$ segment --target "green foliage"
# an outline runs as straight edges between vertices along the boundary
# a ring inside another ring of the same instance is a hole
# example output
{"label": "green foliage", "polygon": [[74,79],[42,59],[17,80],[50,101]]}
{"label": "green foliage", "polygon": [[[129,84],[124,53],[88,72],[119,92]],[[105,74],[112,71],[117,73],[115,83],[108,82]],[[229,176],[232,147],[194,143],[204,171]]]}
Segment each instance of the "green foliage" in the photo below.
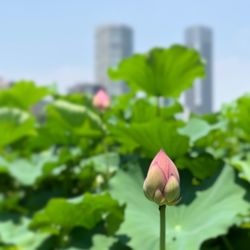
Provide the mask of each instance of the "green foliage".
{"label": "green foliage", "polygon": [[109,194],[98,195],[94,195],[86,193],[83,198],[72,200],[59,199],[59,198],[50,200],[47,206],[43,210],[36,213],[30,227],[42,230],[48,232],[57,234],[61,231],[67,232],[73,228],[79,226],[89,229],[93,228],[98,222],[102,220],[105,214],[105,224],[106,230],[108,234],[112,234],[116,231],[120,224],[123,220],[123,207],[119,206],[118,202],[112,199]]}
{"label": "green foliage", "polygon": [[114,238],[109,238],[102,235],[97,235],[93,237],[93,241],[94,245],[91,249],[92,250],[109,249],[114,244],[115,240]]}
{"label": "green foliage", "polygon": [[0,106],[15,107],[22,109],[27,110],[33,105],[37,103],[50,93],[50,92],[47,88],[43,87],[37,87],[34,82],[30,81],[22,81],[15,83],[12,88],[0,91]]}
{"label": "green foliage", "polygon": [[148,122],[142,123],[132,123],[129,125],[120,125],[113,127],[112,131],[115,135],[118,140],[122,145],[127,147],[128,151],[134,150],[136,148],[140,148],[148,157],[152,157],[162,148],[167,151],[170,157],[175,158],[184,155],[188,150],[188,142],[189,142],[187,137],[179,134],[178,129],[183,125],[182,122],[178,121],[165,122],[159,119],[155,119]]}
{"label": "green foliage", "polygon": [[38,249],[42,243],[49,235],[44,233],[43,234],[37,233],[34,232],[28,229],[28,226],[30,221],[26,218],[22,218],[20,222],[16,223],[12,221],[3,222],[1,221],[0,225],[0,229],[1,241],[13,246],[17,246],[17,248],[9,248],[14,250],[19,249],[31,250]]}
{"label": "green foliage", "polygon": [[108,170],[107,169],[108,167],[109,171],[113,171],[116,170],[120,163],[119,156],[117,153],[107,153],[103,154],[88,158],[89,159],[83,160],[79,163],[81,167],[85,167],[86,165],[93,164],[93,165],[96,170],[96,171],[104,173]]}
{"label": "green foliage", "polygon": [[194,177],[196,177],[200,179],[204,179],[211,176],[216,173],[217,170],[223,165],[223,161],[221,160],[216,159],[211,155],[207,153],[202,153],[199,155],[193,153],[193,155],[186,156],[182,157],[177,160],[177,165],[181,168],[186,168],[190,170]]}
{"label": "green foliage", "polygon": [[179,45],[175,45],[167,49],[153,49],[147,54],[138,54],[122,61],[117,69],[110,69],[109,72],[111,79],[116,80],[125,80],[131,88],[135,90],[142,90],[151,95],[157,96],[174,97],[178,97],[183,91],[191,86],[195,78],[204,76],[204,66],[199,54],[195,51]]}
{"label": "green foliage", "polygon": [[[243,197],[245,193],[244,189],[234,182],[234,171],[226,166],[212,187],[204,191],[197,193],[197,196],[189,206],[183,205],[176,207],[167,207],[166,216],[166,238],[168,248],[174,250],[179,249],[194,250],[198,249],[203,241],[217,236],[226,233],[229,227],[237,222],[237,214],[246,212],[249,206],[247,202],[243,201]],[[119,231],[120,234],[125,234],[132,238],[129,244],[133,249],[140,249],[142,245],[144,250],[158,249],[159,239],[159,228],[158,221],[159,213],[156,205],[145,199],[143,192],[141,188],[143,184],[143,177],[138,167],[133,167],[131,172],[119,172],[116,177],[112,181],[112,194],[122,202],[126,202],[127,206],[125,217],[126,219]],[[134,192],[127,192],[125,187],[130,187]]]}
{"label": "green foliage", "polygon": [[249,127],[250,121],[249,113],[250,107],[250,94],[243,96],[236,101],[229,105],[224,108],[223,113],[229,121],[230,125],[232,129],[238,130],[238,135],[250,141],[250,125]]}
{"label": "green foliage", "polygon": [[189,137],[191,142],[192,143],[205,136],[209,134],[210,131],[217,128],[219,124],[213,125],[211,125],[206,121],[200,118],[191,118],[186,125],[186,126],[180,129],[179,128],[179,133],[185,135]]}
{"label": "green foliage", "polygon": [[[249,123],[250,95],[245,95],[232,103],[224,106],[220,112],[199,116],[195,114],[185,122],[182,118],[183,108],[176,97],[192,85],[195,78],[204,76],[204,64],[196,51],[178,45],[165,49],[154,49],[146,54],[133,56],[121,62],[118,68],[110,71],[112,78],[126,80],[133,91],[112,99],[112,106],[103,113],[92,107],[92,96],[84,93],[61,95],[45,87],[38,87],[32,82],[25,81],[14,83],[11,88],[0,91],[0,250],[55,250],[119,250],[158,249],[159,225],[159,215],[158,208],[144,197],[142,189],[143,176],[147,170],[153,157],[162,147],[180,169],[182,202],[178,207],[167,207],[166,230],[168,248],[182,250],[242,249],[249,244],[250,212],[250,136]],[[163,100],[166,105],[159,105],[159,96],[168,98]]]}
{"label": "green foliage", "polygon": [[35,132],[33,128],[34,124],[34,120],[30,114],[15,108],[8,108],[4,107],[0,109],[0,147],[3,146],[10,144],[24,137],[32,134]]}
{"label": "green foliage", "polygon": [[71,103],[66,101],[59,100],[54,102],[48,106],[48,125],[51,129],[55,129],[55,125],[60,124],[60,127],[57,127],[57,130],[52,132],[65,134],[69,134],[71,133],[79,135],[92,136],[99,135],[101,129],[105,129],[102,123],[100,118],[94,113],[86,107]]}
{"label": "green foliage", "polygon": [[248,181],[249,183],[250,181],[250,153],[249,153],[242,155],[238,155],[234,157],[232,157],[229,161],[231,165],[238,169],[240,173],[239,172],[239,177]]}
{"label": "green foliage", "polygon": [[53,162],[57,162],[57,156],[54,155],[52,150],[49,151],[40,153],[41,154],[33,154],[30,159],[22,158],[18,158],[13,161],[6,161],[2,160],[2,162],[1,167],[20,184],[23,185],[34,185],[38,178],[41,178],[44,173],[45,166]]}

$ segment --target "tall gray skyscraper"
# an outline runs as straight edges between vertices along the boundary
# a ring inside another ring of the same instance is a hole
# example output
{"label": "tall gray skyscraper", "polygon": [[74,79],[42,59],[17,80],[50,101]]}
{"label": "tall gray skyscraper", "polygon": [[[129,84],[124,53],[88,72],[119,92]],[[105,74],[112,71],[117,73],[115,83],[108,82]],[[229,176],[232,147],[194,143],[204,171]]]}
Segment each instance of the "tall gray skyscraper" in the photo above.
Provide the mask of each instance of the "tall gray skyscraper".
{"label": "tall gray skyscraper", "polygon": [[201,114],[212,112],[213,99],[212,68],[212,32],[210,28],[199,26],[195,26],[187,29],[185,35],[185,42],[188,47],[196,49],[200,54],[205,62],[206,66],[206,77],[203,79],[199,79],[195,80],[192,88],[187,90],[184,94],[184,104],[188,112],[192,112],[196,113]]}
{"label": "tall gray skyscraper", "polygon": [[117,66],[121,60],[132,55],[133,51],[133,32],[131,28],[127,26],[123,25],[108,25],[97,28],[95,40],[95,47],[96,54],[95,63],[95,67],[96,82],[102,86],[112,95],[118,95],[126,91],[126,86],[122,81],[115,83],[110,80],[107,73],[108,68]]}

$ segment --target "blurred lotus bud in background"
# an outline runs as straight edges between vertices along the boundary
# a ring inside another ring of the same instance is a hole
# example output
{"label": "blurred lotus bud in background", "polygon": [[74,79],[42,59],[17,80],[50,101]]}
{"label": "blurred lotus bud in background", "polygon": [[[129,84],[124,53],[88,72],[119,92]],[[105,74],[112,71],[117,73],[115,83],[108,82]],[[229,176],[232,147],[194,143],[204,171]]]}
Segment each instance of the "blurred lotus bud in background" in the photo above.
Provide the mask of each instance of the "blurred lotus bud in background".
{"label": "blurred lotus bud in background", "polygon": [[110,106],[110,98],[106,91],[102,89],[101,89],[93,96],[93,100],[92,102],[94,107],[98,108],[101,111],[103,111]]}

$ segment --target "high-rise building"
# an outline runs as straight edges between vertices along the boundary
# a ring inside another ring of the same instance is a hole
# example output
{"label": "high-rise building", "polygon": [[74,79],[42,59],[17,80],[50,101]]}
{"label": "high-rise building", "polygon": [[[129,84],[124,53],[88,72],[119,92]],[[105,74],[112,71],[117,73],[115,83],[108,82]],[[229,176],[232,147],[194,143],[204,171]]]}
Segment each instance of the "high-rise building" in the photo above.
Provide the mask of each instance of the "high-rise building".
{"label": "high-rise building", "polygon": [[100,88],[101,90],[101,86],[95,83],[88,82],[84,82],[82,83],[78,83],[74,85],[69,88],[68,89],[68,93],[82,93],[95,94]]}
{"label": "high-rise building", "polygon": [[7,81],[0,77],[0,89],[4,89],[9,87],[10,86],[10,82]]}
{"label": "high-rise building", "polygon": [[204,61],[206,66],[206,77],[202,79],[196,79],[191,89],[188,89],[184,94],[184,103],[187,113],[192,112],[200,114],[203,114],[212,112],[213,98],[213,87],[212,80],[213,82],[212,59],[212,32],[210,28],[206,27],[199,26],[195,26],[187,29],[185,35],[185,42],[188,47],[196,49],[200,54]]}
{"label": "high-rise building", "polygon": [[102,86],[112,95],[118,95],[126,91],[126,85],[121,81],[115,83],[110,80],[107,73],[108,68],[117,66],[121,60],[132,55],[133,51],[133,32],[131,28],[127,26],[123,25],[108,25],[97,28],[95,40],[95,49],[96,53],[95,64],[95,68],[96,82]]}

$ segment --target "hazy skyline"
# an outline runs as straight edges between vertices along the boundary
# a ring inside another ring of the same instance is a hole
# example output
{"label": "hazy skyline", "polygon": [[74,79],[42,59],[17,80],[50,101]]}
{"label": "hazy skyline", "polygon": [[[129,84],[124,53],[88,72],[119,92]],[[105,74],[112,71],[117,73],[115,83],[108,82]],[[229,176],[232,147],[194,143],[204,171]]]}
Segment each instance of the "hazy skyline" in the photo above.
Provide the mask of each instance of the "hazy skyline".
{"label": "hazy skyline", "polygon": [[134,31],[135,52],[144,52],[152,47],[159,46],[166,47],[174,43],[184,43],[184,32],[187,27],[194,25],[202,25],[210,27],[214,34],[214,101],[214,106],[217,110],[222,102],[227,102],[250,90],[249,72],[250,68],[250,17],[249,13],[250,2],[246,0],[232,1],[197,1],[178,1],[172,2],[161,0],[116,1],[112,0],[100,1],[96,0],[88,1],[75,0],[71,1],[61,0],[45,1],[19,0],[1,1],[0,30],[0,53],[1,57],[0,64],[0,75],[8,80],[27,79],[33,79],[40,84],[56,81],[65,88],[78,81],[94,81],[94,34],[97,26],[109,23],[121,23],[131,26]]}

